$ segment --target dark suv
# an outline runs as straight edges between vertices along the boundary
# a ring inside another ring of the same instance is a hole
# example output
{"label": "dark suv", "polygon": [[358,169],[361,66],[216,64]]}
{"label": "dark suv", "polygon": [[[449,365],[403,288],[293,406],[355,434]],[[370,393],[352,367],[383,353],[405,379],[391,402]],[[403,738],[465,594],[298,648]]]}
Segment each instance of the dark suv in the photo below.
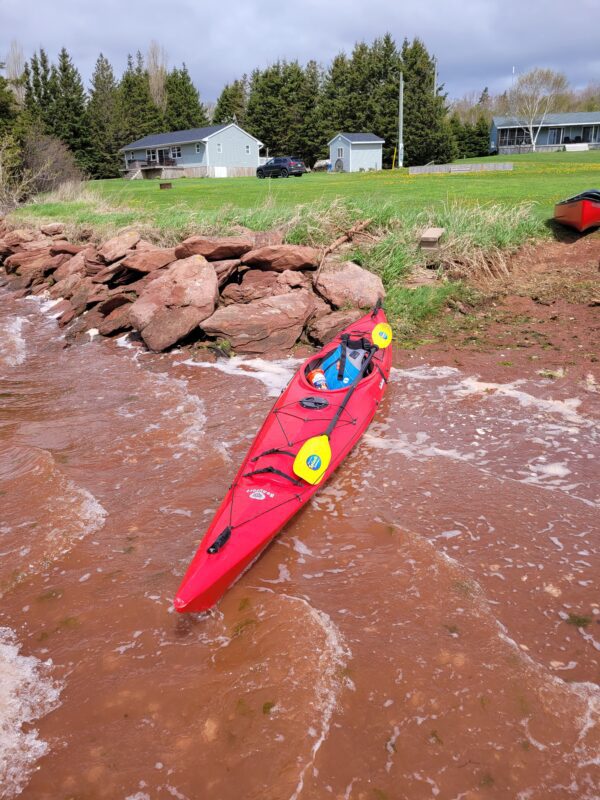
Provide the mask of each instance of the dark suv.
{"label": "dark suv", "polygon": [[293,157],[277,157],[269,160],[257,169],[256,174],[258,178],[272,177],[274,178],[279,177],[286,178],[291,175],[295,177],[300,177],[307,171],[303,161]]}

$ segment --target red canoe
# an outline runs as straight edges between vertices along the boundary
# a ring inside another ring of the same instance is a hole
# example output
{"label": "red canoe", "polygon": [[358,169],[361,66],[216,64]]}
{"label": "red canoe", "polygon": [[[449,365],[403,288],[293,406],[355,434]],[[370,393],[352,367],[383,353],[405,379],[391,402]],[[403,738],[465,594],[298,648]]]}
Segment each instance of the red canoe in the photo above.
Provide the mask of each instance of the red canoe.
{"label": "red canoe", "polygon": [[[312,485],[299,478],[293,471],[294,457],[306,440],[324,433],[348,392],[347,388],[319,391],[308,382],[306,375],[339,346],[345,334],[349,349],[360,347],[359,340],[371,342],[372,328],[387,321],[384,312],[377,308],[350,326],[319,352],[304,363],[275,403],[253,443],[225,498],[216,513],[184,577],[174,601],[175,609],[180,612],[203,611],[213,606],[230,586],[259,555],[281,529],[308,501],[321,485]],[[359,381],[330,436],[331,461],[322,479],[323,484],[360,439],[374,415],[384,393],[392,362],[391,347],[374,351],[365,376]]]}
{"label": "red canoe", "polygon": [[555,205],[554,219],[563,224],[575,228],[578,232],[583,232],[594,227],[600,226],[600,190],[589,190],[563,201]]}

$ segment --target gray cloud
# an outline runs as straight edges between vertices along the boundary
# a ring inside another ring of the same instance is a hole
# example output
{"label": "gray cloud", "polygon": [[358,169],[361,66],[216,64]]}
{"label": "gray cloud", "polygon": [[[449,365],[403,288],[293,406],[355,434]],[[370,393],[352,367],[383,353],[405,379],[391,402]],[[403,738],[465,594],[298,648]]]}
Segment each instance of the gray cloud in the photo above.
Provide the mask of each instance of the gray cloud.
{"label": "gray cloud", "polygon": [[520,72],[538,65],[564,71],[574,87],[600,80],[599,0],[466,0],[405,0],[394,5],[387,0],[299,0],[293,4],[275,0],[224,0],[220,3],[203,0],[99,0],[52,0],[0,0],[0,61],[14,38],[22,44],[27,56],[43,45],[53,59],[64,44],[88,83],[98,52],[104,52],[120,75],[128,52],[143,51],[154,38],[166,49],[171,66],[185,61],[204,100],[216,99],[224,83],[281,58],[307,60],[314,59],[325,65],[340,50],[350,51],[356,39],[368,40],[389,31],[400,44],[403,38],[420,37],[439,62],[439,77],[452,97],[488,86],[493,91],[502,91],[510,82],[513,65]]}

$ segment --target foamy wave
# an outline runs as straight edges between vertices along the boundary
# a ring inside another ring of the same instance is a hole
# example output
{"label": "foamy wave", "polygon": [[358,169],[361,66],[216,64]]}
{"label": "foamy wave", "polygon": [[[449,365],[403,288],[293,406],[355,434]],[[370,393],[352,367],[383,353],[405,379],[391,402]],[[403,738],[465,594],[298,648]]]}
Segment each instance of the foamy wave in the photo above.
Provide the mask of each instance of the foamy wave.
{"label": "foamy wave", "polygon": [[256,379],[263,383],[267,387],[269,396],[278,396],[294,375],[302,361],[298,359],[290,358],[286,359],[269,361],[261,358],[246,358],[238,356],[227,359],[220,359],[214,363],[206,362],[197,362],[189,359],[181,363],[189,366],[216,369],[228,375],[239,375]]}
{"label": "foamy wave", "polygon": [[300,605],[307,610],[310,618],[322,632],[325,640],[323,645],[313,650],[318,659],[317,673],[319,678],[314,688],[317,700],[316,706],[320,714],[320,728],[317,732],[311,727],[307,734],[315,739],[308,759],[302,768],[294,791],[289,800],[297,800],[302,792],[306,775],[313,765],[319,750],[329,733],[332,717],[337,705],[339,693],[343,685],[353,689],[353,685],[347,678],[345,684],[339,677],[352,654],[345,642],[340,630],[326,613],[312,606],[305,598],[277,592],[265,587],[260,587],[259,591],[271,593]]}
{"label": "foamy wave", "polygon": [[23,328],[29,321],[23,317],[16,317],[0,324],[0,362],[8,366],[17,366],[21,364],[25,361],[27,352],[26,343],[23,334]]}
{"label": "foamy wave", "polygon": [[311,749],[310,758],[302,769],[295,789],[289,800],[297,800],[303,790],[305,775],[314,763],[317,754],[329,732],[334,711],[337,705],[337,698],[342,685],[338,677],[347,663],[347,659],[351,656],[351,652],[344,642],[341,632],[326,613],[315,608],[303,598],[286,595],[282,595],[288,599],[303,604],[308,610],[314,622],[321,627],[325,636],[325,646],[320,650],[318,674],[320,678],[315,688],[321,710],[321,728]]}
{"label": "foamy wave", "polygon": [[491,395],[499,395],[516,400],[523,408],[535,408],[543,412],[560,415],[572,423],[590,425],[589,421],[579,415],[577,409],[581,403],[580,398],[569,398],[565,400],[548,399],[536,397],[518,388],[524,381],[516,381],[512,383],[505,384],[482,382],[473,377],[465,378],[458,386],[453,387],[457,396],[466,396],[474,394]]}
{"label": "foamy wave", "polygon": [[43,662],[34,657],[19,655],[20,647],[12,630],[8,628],[0,628],[0,796],[5,800],[16,797],[26,785],[37,760],[48,752],[48,743],[40,739],[35,729],[23,730],[23,725],[29,725],[58,706],[61,686],[49,677],[51,662]]}
{"label": "foamy wave", "polygon": [[404,369],[396,368],[391,369],[390,377],[393,382],[400,382],[406,379],[421,380],[433,380],[456,376],[460,371],[456,368],[445,366],[422,366]]}
{"label": "foamy wave", "polygon": [[183,424],[183,429],[179,435],[177,445],[185,450],[193,450],[204,435],[206,423],[205,405],[203,400],[196,395],[189,392],[188,382],[184,379],[171,377],[166,373],[159,373],[154,376],[164,388],[163,392],[157,391],[155,396],[160,397],[164,394],[177,394],[175,401],[178,405],[162,412],[162,417],[180,420]]}

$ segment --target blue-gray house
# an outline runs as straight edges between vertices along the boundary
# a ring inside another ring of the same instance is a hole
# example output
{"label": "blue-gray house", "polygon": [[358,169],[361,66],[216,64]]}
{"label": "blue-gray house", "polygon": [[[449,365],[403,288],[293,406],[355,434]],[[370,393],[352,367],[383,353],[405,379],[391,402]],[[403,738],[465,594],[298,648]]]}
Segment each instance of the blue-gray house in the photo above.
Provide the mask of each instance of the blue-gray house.
{"label": "blue-gray house", "polygon": [[[576,112],[548,114],[541,124],[536,143],[536,150],[545,151],[556,151],[564,149],[565,145],[587,145],[589,150],[600,148],[600,111],[593,112]],[[490,134],[490,150],[503,154],[509,154],[517,152],[526,152],[532,149],[529,132],[523,120],[507,116],[493,116]],[[536,131],[539,123],[534,125]]]}
{"label": "blue-gray house", "polygon": [[385,140],[371,133],[353,133],[341,132],[328,142],[331,163],[334,171],[356,172],[382,169],[382,150]]}
{"label": "blue-gray house", "polygon": [[125,177],[138,178],[215,177],[228,177],[254,174],[259,162],[259,153],[262,143],[234,122],[206,127],[148,135],[121,148],[125,164]]}

